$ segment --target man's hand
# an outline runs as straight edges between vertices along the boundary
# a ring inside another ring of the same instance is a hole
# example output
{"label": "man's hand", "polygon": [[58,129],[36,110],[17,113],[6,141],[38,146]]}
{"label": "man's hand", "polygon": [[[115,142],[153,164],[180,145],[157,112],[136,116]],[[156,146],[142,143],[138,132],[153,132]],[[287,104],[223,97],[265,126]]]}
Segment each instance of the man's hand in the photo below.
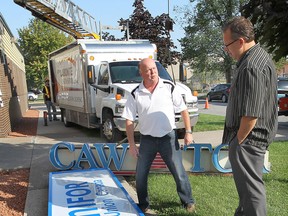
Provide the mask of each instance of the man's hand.
{"label": "man's hand", "polygon": [[191,133],[186,133],[184,139],[185,146],[186,145],[191,144],[193,142],[193,138]]}
{"label": "man's hand", "polygon": [[244,143],[243,142],[247,137],[255,126],[257,121],[257,119],[256,117],[242,116],[240,123],[240,126],[238,131],[237,134],[238,143],[240,144]]}
{"label": "man's hand", "polygon": [[135,143],[131,144],[129,144],[129,154],[134,157],[137,158],[139,154],[137,146],[136,147]]}
{"label": "man's hand", "polygon": [[[185,111],[184,109],[181,113],[182,118],[185,126],[186,134],[185,132],[184,143],[186,145],[191,144],[193,141],[191,126],[189,114],[187,108]],[[182,150],[182,147],[181,148]]]}
{"label": "man's hand", "polygon": [[127,119],[126,122],[126,129],[127,137],[129,145],[129,154],[136,158],[138,157],[138,149],[136,145],[135,146],[134,133],[134,125],[133,121],[131,121]]}

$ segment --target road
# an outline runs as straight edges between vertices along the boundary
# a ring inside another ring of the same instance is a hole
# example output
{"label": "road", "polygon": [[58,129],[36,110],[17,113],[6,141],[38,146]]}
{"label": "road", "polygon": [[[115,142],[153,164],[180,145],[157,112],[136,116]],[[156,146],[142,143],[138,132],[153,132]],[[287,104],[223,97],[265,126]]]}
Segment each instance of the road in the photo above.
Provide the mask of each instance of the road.
{"label": "road", "polygon": [[199,113],[209,114],[225,116],[226,112],[227,103],[223,103],[219,101],[220,102],[209,102],[208,105],[209,103],[208,109],[205,109],[205,100],[199,100],[198,103]]}
{"label": "road", "polygon": [[[227,103],[224,103],[216,101],[209,102],[209,108],[207,109],[205,109],[205,100],[199,100],[198,103],[199,111],[200,115],[201,113],[208,114],[225,116],[226,109],[227,105]],[[278,119],[278,129],[276,137],[279,140],[287,140],[288,122],[288,116],[279,116]]]}

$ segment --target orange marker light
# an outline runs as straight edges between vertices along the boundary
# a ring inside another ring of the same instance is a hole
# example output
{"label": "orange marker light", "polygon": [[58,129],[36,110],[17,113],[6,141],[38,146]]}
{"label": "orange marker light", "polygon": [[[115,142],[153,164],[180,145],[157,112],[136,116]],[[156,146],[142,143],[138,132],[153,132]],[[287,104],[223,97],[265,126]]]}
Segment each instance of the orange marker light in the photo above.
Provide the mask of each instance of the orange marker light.
{"label": "orange marker light", "polygon": [[115,97],[116,100],[121,100],[122,97],[121,94],[116,94]]}

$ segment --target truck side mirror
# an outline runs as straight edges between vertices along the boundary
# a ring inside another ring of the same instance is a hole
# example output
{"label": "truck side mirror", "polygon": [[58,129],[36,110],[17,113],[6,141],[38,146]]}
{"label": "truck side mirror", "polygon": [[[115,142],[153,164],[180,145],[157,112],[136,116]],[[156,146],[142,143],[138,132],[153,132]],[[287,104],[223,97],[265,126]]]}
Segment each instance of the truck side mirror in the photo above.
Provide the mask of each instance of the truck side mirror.
{"label": "truck side mirror", "polygon": [[186,82],[187,80],[187,70],[184,64],[182,63],[180,63],[179,66],[179,80],[182,82]]}
{"label": "truck side mirror", "polygon": [[90,84],[94,84],[95,82],[95,67],[92,65],[88,65],[87,70],[87,75],[88,83]]}

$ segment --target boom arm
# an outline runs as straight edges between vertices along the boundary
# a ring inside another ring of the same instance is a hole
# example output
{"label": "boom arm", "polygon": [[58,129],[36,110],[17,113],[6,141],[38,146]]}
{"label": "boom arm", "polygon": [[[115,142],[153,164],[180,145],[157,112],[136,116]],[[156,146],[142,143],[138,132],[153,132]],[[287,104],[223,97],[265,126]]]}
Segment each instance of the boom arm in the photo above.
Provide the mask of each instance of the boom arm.
{"label": "boom arm", "polygon": [[68,0],[14,0],[15,3],[28,10],[32,12],[32,15],[50,24],[67,33],[71,35],[77,39],[82,38],[86,36],[91,36],[97,39],[100,39],[100,36],[95,32],[98,32],[97,27],[96,21],[93,17],[73,3],[72,1]]}

